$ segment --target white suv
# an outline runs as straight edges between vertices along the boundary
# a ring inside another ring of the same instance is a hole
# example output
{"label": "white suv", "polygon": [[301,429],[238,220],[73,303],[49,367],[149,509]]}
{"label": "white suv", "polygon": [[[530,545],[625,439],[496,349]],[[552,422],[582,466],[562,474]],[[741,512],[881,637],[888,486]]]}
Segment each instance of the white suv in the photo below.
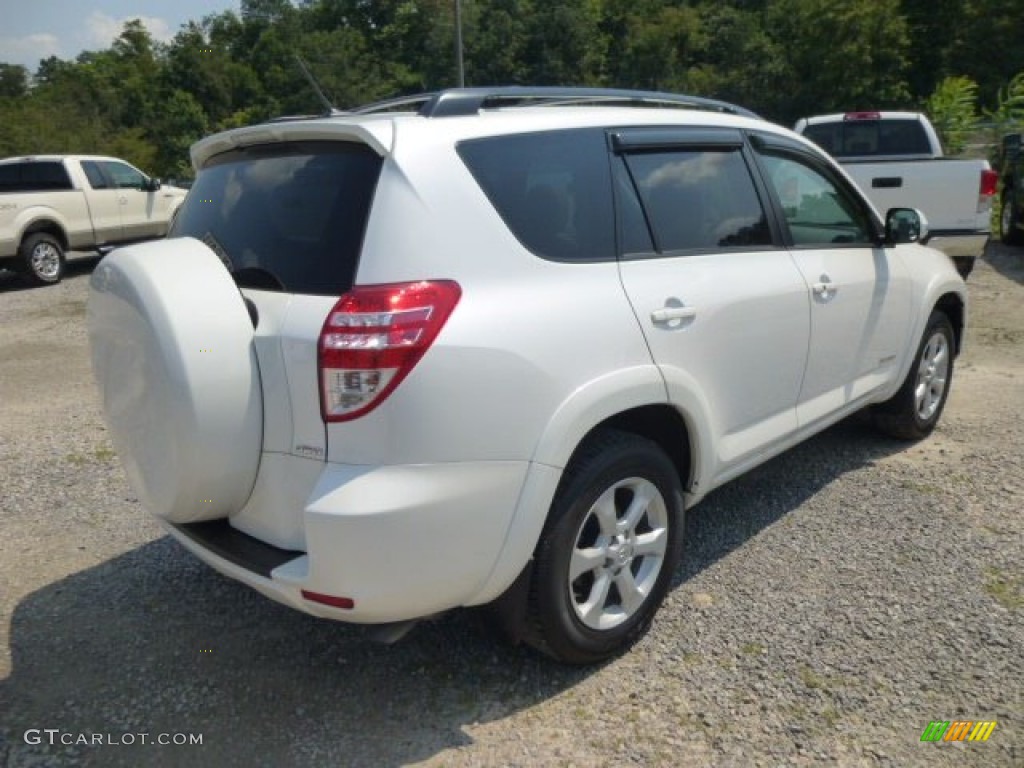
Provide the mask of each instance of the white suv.
{"label": "white suv", "polygon": [[307,614],[394,629],[455,607],[493,604],[511,634],[566,663],[591,663],[619,652],[644,633],[682,557],[684,510],[721,484],[867,405],[887,432],[912,440],[929,434],[942,412],[966,319],[966,288],[947,256],[924,246],[928,226],[913,209],[892,210],[884,222],[838,166],[811,143],[736,106],[687,96],[602,90],[505,88],[448,91],[325,117],[274,122],[212,135],[191,150],[197,179],[166,241],[118,250],[101,261],[92,278],[88,315],[93,364],[116,449],[141,500],[182,544],[217,570]]}

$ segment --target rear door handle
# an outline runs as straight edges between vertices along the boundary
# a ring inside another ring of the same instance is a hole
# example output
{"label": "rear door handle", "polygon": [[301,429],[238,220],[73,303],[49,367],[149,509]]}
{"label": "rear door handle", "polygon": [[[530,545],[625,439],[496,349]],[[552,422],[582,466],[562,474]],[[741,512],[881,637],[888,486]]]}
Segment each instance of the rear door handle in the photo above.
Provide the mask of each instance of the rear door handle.
{"label": "rear door handle", "polygon": [[697,311],[695,307],[681,306],[673,306],[669,305],[652,311],[650,316],[653,323],[661,325],[670,324],[676,321],[690,320],[696,317]]}

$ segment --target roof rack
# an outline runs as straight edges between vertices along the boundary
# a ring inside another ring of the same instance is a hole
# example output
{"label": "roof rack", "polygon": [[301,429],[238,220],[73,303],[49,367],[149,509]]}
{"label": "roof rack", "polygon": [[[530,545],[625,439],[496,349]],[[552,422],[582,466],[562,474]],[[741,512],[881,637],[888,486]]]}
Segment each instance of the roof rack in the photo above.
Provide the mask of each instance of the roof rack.
{"label": "roof rack", "polygon": [[702,97],[664,92],[575,87],[531,87],[509,86],[488,88],[478,87],[446,90],[396,98],[374,103],[351,110],[353,114],[365,114],[400,111],[413,111],[424,117],[440,117],[473,115],[486,108],[525,106],[628,106],[697,109],[758,118],[756,114],[744,108],[722,101]]}

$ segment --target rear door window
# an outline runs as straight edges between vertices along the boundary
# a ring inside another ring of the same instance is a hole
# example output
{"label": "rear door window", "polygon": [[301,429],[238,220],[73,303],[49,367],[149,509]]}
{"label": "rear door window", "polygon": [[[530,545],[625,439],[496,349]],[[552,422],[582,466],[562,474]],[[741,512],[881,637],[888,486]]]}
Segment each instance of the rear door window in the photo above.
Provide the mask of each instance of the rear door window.
{"label": "rear door window", "polygon": [[239,285],[307,294],[340,295],[352,286],[370,206],[383,160],[366,145],[340,142],[305,142],[249,147],[226,152],[211,159],[198,175],[172,226],[169,237],[190,236],[205,242],[221,258]]}
{"label": "rear door window", "polygon": [[[703,251],[736,248],[761,248],[772,245],[772,236],[766,215],[740,147],[681,146],[677,149],[627,152],[624,157],[654,237],[656,252]],[[630,242],[623,242],[628,251]]]}
{"label": "rear door window", "polygon": [[584,129],[516,135],[465,141],[457,147],[459,154],[490,201],[511,231],[526,248],[544,259],[569,262],[589,262],[615,260],[615,240],[610,171],[606,138],[602,129]]}
{"label": "rear door window", "polygon": [[71,180],[62,162],[58,161],[28,161],[0,166],[0,191],[9,192],[23,191],[27,192],[40,191],[62,191],[72,189]]}
{"label": "rear door window", "polygon": [[96,190],[107,189],[111,186],[108,182],[98,162],[94,161],[83,161],[81,165],[92,189]]}

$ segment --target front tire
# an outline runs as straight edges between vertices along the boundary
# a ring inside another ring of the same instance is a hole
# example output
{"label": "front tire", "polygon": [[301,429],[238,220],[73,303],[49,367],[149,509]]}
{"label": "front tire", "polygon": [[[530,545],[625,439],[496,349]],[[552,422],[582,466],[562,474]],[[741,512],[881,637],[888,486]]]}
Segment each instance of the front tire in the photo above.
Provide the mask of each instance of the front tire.
{"label": "front tire", "polygon": [[60,282],[64,275],[66,264],[66,257],[61,243],[53,236],[44,232],[37,232],[26,237],[20,248],[24,272],[33,283],[39,285],[52,285]]}
{"label": "front tire", "polygon": [[873,413],[876,426],[888,435],[905,440],[916,440],[924,438],[932,432],[940,417],[949,394],[953,371],[954,347],[953,329],[947,316],[943,312],[933,311],[929,319],[913,363],[900,389],[893,398],[875,407]]}
{"label": "front tire", "polygon": [[624,651],[644,634],[663,600],[682,554],[684,513],[681,483],[674,465],[656,443],[633,434],[604,429],[590,438],[578,451],[562,480],[535,555],[534,569],[528,602],[525,640],[537,650],[568,664],[594,664]]}

